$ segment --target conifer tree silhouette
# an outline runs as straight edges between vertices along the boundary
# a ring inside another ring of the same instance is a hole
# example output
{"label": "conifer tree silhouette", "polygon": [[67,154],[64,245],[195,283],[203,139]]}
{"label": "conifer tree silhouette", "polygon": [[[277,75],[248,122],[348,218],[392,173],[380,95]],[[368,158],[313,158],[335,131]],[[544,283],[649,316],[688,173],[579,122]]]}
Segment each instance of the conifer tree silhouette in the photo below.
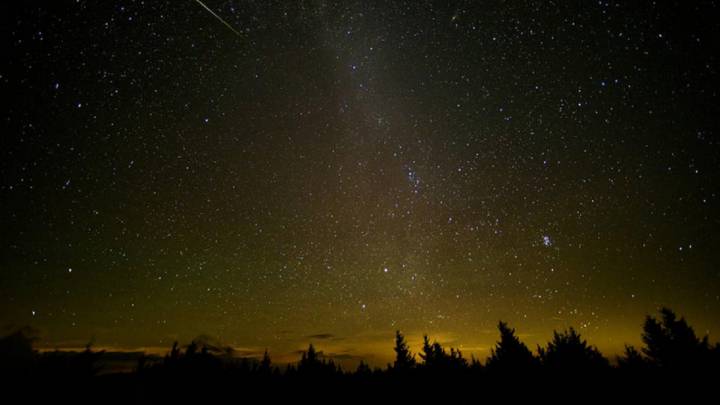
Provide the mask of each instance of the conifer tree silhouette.
{"label": "conifer tree silhouette", "polygon": [[622,370],[628,372],[637,373],[646,371],[650,366],[649,362],[633,345],[625,345],[624,355],[618,356],[618,367]]}
{"label": "conifer tree silhouette", "polygon": [[687,323],[683,317],[678,319],[673,311],[667,308],[660,309],[661,319],[659,320],[651,316],[647,316],[644,325],[642,339],[645,346],[642,351],[654,366],[666,369],[684,369],[701,368],[709,363],[711,356],[709,344],[707,335],[702,340],[698,339],[693,329]]}
{"label": "conifer tree silhouette", "polygon": [[320,362],[316,351],[313,344],[310,342],[308,349],[301,354],[301,359],[298,365],[298,371],[306,373],[313,373],[318,371],[320,367]]}
{"label": "conifer tree silhouette", "polygon": [[341,374],[341,369],[336,365],[332,359],[328,361],[320,359],[320,355],[316,350],[312,343],[308,346],[308,350],[302,353],[300,361],[297,368],[298,374],[305,375],[320,375],[329,376],[335,374]]}
{"label": "conifer tree silhouette", "polygon": [[372,372],[368,364],[361,360],[355,372],[355,375],[359,377],[366,377],[371,376]]}
{"label": "conifer tree silhouette", "polygon": [[[423,361],[418,364],[403,334],[397,330],[395,336],[395,361],[385,370],[373,369],[363,360],[353,372],[346,373],[332,359],[335,355],[323,353],[310,344],[297,363],[288,365],[284,372],[273,366],[266,348],[260,361],[253,358],[235,358],[231,350],[201,337],[182,347],[176,341],[164,358],[140,357],[134,378],[98,378],[98,365],[103,363],[102,352],[93,351],[90,345],[82,352],[38,352],[33,349],[31,339],[21,333],[0,337],[0,369],[0,370],[32,378],[32,383],[58,381],[63,384],[77,382],[81,385],[103,389],[109,386],[121,391],[126,387],[151,393],[150,399],[163,398],[174,403],[189,398],[211,401],[215,391],[194,388],[236,384],[242,389],[253,387],[266,389],[307,387],[309,383],[340,390],[355,389],[401,390],[410,383],[439,389],[470,384],[509,388],[538,381],[542,383],[574,382],[566,385],[587,387],[584,383],[610,387],[619,385],[626,390],[658,383],[692,381],[695,387],[712,387],[720,362],[720,344],[709,345],[708,337],[699,338],[683,318],[678,319],[673,311],[663,308],[658,319],[648,315],[643,328],[641,349],[626,345],[624,354],[618,357],[618,367],[611,367],[596,347],[590,346],[573,327],[561,332],[554,331],[552,340],[543,347],[538,346],[538,357],[534,355],[505,322],[499,322],[500,339],[493,348],[485,366],[473,356],[470,365],[460,350],[450,347],[447,351],[438,341],[432,341],[425,334],[419,356]],[[174,391],[156,387],[181,386]],[[22,373],[23,363],[32,369],[27,373]],[[24,358],[22,362],[12,361],[17,356]],[[342,354],[338,358],[349,359]]]}
{"label": "conifer tree silhouette", "polygon": [[424,338],[422,351],[419,356],[424,360],[423,366],[426,370],[437,371],[457,371],[464,370],[467,366],[467,360],[463,358],[460,350],[454,348],[450,348],[450,353],[446,352],[440,343],[436,341],[430,344],[429,339],[426,334]]}
{"label": "conifer tree silhouette", "polygon": [[515,334],[515,330],[508,327],[507,323],[500,321],[498,327],[500,334],[500,340],[491,351],[491,355],[488,359],[486,365],[489,370],[502,373],[509,372],[527,372],[532,370],[537,366],[538,361],[525,344],[521,342]]}
{"label": "conifer tree silhouette", "polygon": [[435,342],[432,344],[430,344],[428,336],[424,334],[423,339],[423,344],[422,351],[419,356],[424,360],[423,366],[428,369],[431,369],[438,366],[439,360],[442,356],[444,354],[444,350],[439,343]]}
{"label": "conifer tree silhouette", "polygon": [[576,332],[574,328],[570,327],[567,331],[560,333],[554,330],[553,340],[547,344],[547,348],[538,347],[539,356],[543,365],[555,371],[577,372],[586,371],[601,371],[609,367],[609,362],[595,347],[587,344],[586,340],[581,339],[580,334]]}
{"label": "conifer tree silhouette", "polygon": [[271,359],[268,353],[267,349],[265,349],[262,360],[260,362],[258,368],[258,372],[263,375],[269,375],[272,371],[272,364]]}
{"label": "conifer tree silhouette", "polygon": [[404,337],[398,329],[396,333],[394,350],[396,354],[395,362],[394,363],[393,368],[398,371],[403,370],[407,370],[415,367],[416,364],[415,357],[410,351],[409,347],[406,342]]}

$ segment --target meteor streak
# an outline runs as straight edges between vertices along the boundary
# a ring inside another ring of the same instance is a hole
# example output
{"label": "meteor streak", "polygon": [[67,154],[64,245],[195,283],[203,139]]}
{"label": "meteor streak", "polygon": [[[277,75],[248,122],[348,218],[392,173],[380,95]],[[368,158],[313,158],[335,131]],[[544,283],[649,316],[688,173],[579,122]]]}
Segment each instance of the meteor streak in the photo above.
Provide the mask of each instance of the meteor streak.
{"label": "meteor streak", "polygon": [[201,1],[199,0],[195,0],[198,4],[204,8],[228,28],[233,31],[236,35],[240,36],[240,33],[234,29],[231,25],[224,20]]}

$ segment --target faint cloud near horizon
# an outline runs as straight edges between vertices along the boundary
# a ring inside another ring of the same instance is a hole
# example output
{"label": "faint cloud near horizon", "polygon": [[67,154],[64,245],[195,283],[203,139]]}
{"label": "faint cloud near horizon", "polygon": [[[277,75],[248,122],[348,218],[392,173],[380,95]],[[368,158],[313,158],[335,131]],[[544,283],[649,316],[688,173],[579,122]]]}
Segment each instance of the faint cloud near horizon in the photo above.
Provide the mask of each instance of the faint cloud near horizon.
{"label": "faint cloud near horizon", "polygon": [[306,336],[305,335],[305,339],[329,340],[333,340],[337,341],[342,340],[346,340],[344,339],[346,338],[337,336],[331,333],[317,333],[319,334],[314,334]]}

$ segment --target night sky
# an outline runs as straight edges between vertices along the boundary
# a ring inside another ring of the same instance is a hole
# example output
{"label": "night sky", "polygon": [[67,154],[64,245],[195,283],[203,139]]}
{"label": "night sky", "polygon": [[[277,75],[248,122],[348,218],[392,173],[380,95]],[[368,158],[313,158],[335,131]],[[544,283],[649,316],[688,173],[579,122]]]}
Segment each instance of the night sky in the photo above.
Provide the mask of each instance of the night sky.
{"label": "night sky", "polygon": [[40,348],[75,348],[92,340],[99,349],[167,351],[175,340],[185,343],[202,334],[232,346],[241,354],[254,355],[267,348],[275,360],[291,359],[311,341],[330,358],[382,365],[391,357],[395,329],[406,333],[414,352],[423,333],[484,360],[497,338],[497,320],[507,320],[531,348],[550,339],[553,331],[573,326],[608,356],[618,353],[625,343],[638,344],[644,317],[664,305],[685,316],[699,334],[720,335],[720,54],[720,5],[712,1],[439,1],[204,1],[216,16],[193,0],[179,1],[3,1],[0,82],[3,98],[0,167],[0,327],[31,325],[40,331]]}

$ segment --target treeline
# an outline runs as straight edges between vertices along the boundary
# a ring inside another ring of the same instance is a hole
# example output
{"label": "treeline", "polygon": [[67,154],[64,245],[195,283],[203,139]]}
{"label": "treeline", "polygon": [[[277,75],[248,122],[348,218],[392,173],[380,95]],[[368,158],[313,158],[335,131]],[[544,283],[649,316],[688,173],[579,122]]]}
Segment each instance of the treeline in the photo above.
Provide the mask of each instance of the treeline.
{"label": "treeline", "polygon": [[[266,350],[262,359],[235,358],[230,351],[202,341],[194,341],[183,349],[176,343],[164,358],[141,357],[132,373],[103,374],[98,362],[103,353],[94,351],[88,346],[85,351],[78,353],[49,352],[39,353],[32,349],[32,340],[22,330],[0,339],[0,362],[6,380],[54,382],[57,388],[66,390],[79,389],[122,391],[125,401],[146,400],[152,402],[195,395],[197,399],[213,396],[225,397],[233,389],[281,391],[306,389],[314,384],[320,384],[328,390],[348,390],[366,394],[370,392],[393,392],[411,387],[446,386],[455,385],[483,387],[519,385],[529,382],[549,384],[555,381],[579,383],[640,384],[644,381],[678,381],[692,378],[699,381],[720,376],[720,343],[711,344],[707,336],[699,338],[685,320],[669,309],[663,307],[658,318],[647,316],[642,331],[642,348],[626,346],[625,352],[612,362],[595,347],[591,345],[573,328],[554,332],[552,340],[534,352],[518,338],[514,329],[503,322],[498,323],[499,339],[484,362],[474,357],[466,358],[460,349],[444,347],[426,336],[418,353],[413,353],[402,333],[397,331],[395,337],[395,360],[384,368],[372,368],[362,360],[355,370],[344,370],[331,359],[324,358],[311,343],[296,363],[280,366],[274,364]],[[571,384],[564,389],[578,388]]]}

